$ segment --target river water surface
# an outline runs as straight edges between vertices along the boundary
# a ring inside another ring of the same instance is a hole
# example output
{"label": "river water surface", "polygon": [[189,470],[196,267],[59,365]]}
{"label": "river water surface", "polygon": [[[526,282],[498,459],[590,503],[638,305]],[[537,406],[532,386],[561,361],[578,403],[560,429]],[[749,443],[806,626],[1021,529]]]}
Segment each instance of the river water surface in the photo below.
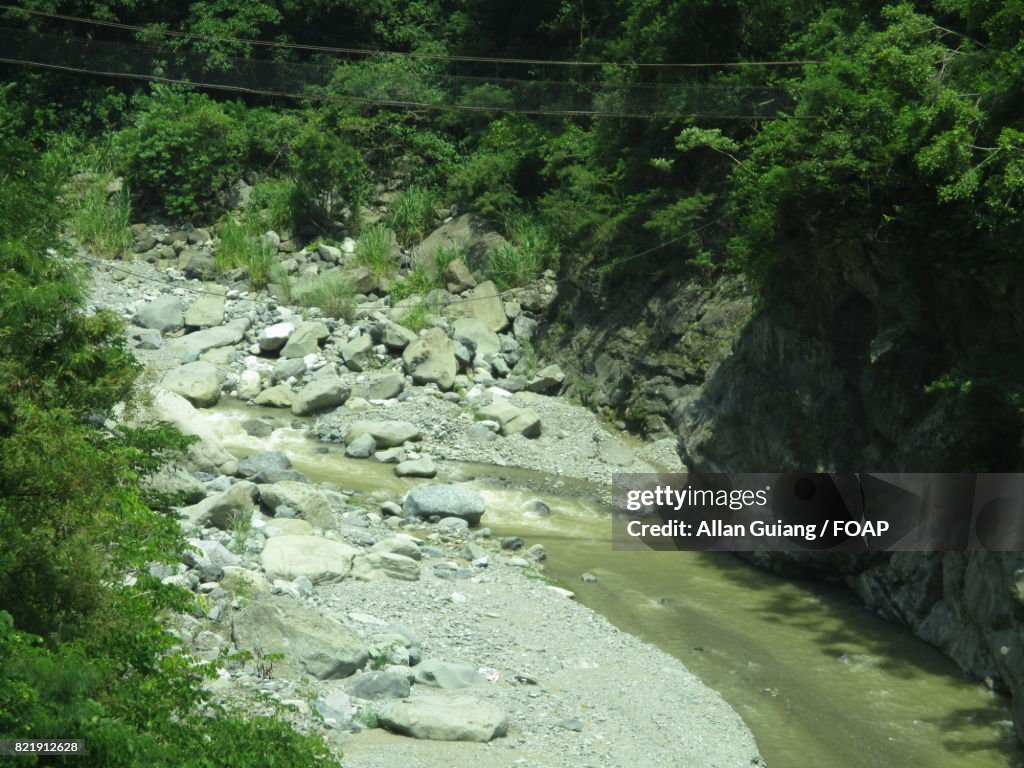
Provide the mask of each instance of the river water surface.
{"label": "river water surface", "polygon": [[[725,554],[612,551],[609,513],[587,484],[525,470],[465,464],[443,464],[440,479],[466,481],[488,500],[484,523],[498,536],[518,535],[548,548],[547,574],[576,593],[578,599],[620,627],[674,655],[737,710],[754,734],[769,768],[1017,768],[1024,765],[1024,754],[1015,746],[1007,700],[964,678],[953,663],[902,628],[880,620],[859,606],[848,592],[825,585],[785,580],[753,569]],[[226,448],[239,456],[263,450],[285,450],[297,468],[316,482],[332,482],[356,492],[402,494],[415,483],[394,477],[393,466],[346,458],[336,445],[323,455],[301,429],[282,428],[262,440],[245,435],[238,424],[254,415],[254,408],[213,412],[214,425]],[[548,503],[553,514],[542,518],[524,517],[519,508],[532,497]],[[596,583],[581,583],[583,571],[597,576]]]}

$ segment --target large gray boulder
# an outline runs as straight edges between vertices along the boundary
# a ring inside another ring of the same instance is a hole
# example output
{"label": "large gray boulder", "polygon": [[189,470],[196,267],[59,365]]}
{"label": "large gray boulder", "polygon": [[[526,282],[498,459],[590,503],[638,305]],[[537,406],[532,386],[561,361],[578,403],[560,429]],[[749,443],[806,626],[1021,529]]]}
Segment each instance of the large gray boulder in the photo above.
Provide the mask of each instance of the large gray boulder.
{"label": "large gray boulder", "polygon": [[241,477],[250,479],[262,473],[279,470],[288,470],[292,468],[292,463],[286,454],[280,451],[267,451],[249,456],[239,462],[237,474]]}
{"label": "large gray boulder", "polygon": [[291,409],[294,414],[302,416],[315,414],[338,407],[348,399],[351,391],[338,378],[331,376],[316,379],[301,389],[294,393]]}
{"label": "large gray boulder", "polygon": [[198,437],[197,441],[190,446],[185,464],[189,469],[211,473],[232,475],[237,471],[238,463],[237,459],[224,449],[210,423],[203,414],[182,396],[161,387],[154,388],[152,401],[139,417],[142,423],[164,423],[173,425],[184,434]]}
{"label": "large gray boulder", "polygon": [[345,441],[348,445],[365,433],[373,437],[377,449],[400,446],[408,441],[417,441],[421,439],[421,434],[417,426],[407,421],[395,420],[387,421],[356,421],[351,424],[346,432]]}
{"label": "large gray boulder", "polygon": [[167,347],[170,351],[180,354],[187,359],[193,359],[211,349],[238,344],[242,339],[251,322],[246,318],[239,318],[224,325],[194,332],[181,337],[168,343]]}
{"label": "large gray boulder", "polygon": [[290,335],[280,352],[280,358],[300,358],[319,352],[319,343],[329,336],[329,331],[322,322],[302,322]]}
{"label": "large gray boulder", "polygon": [[497,354],[500,350],[500,341],[498,336],[485,321],[475,318],[460,318],[453,323],[453,339],[470,345],[477,355],[487,357]]}
{"label": "large gray boulder", "polygon": [[254,508],[252,497],[256,487],[252,482],[243,481],[235,484],[223,492],[212,495],[192,506],[180,509],[180,513],[193,524],[199,526],[211,525],[222,530],[231,529],[237,522],[251,519]]}
{"label": "large gray boulder", "polygon": [[284,408],[290,408],[294,401],[295,395],[295,391],[285,384],[282,383],[265,389],[252,400],[255,405],[262,406]]}
{"label": "large gray boulder", "polygon": [[453,663],[436,660],[428,659],[417,665],[413,671],[415,683],[448,690],[465,688],[481,683],[484,679],[472,665],[461,663]]}
{"label": "large gray boulder", "polygon": [[396,398],[403,390],[405,386],[405,378],[400,372],[390,372],[371,377],[366,383],[358,384],[352,388],[352,396],[365,398],[367,400]]}
{"label": "large gray boulder", "polygon": [[382,343],[391,350],[403,350],[411,343],[416,340],[417,334],[405,327],[396,323],[389,322],[384,326],[381,338]]}
{"label": "large gray boulder", "polygon": [[210,363],[203,361],[196,361],[168,371],[161,382],[163,387],[184,397],[197,407],[209,407],[214,405],[219,401],[221,390],[221,376],[217,368]]}
{"label": "large gray boulder", "polygon": [[398,463],[394,470],[396,476],[401,477],[409,477],[432,478],[436,477],[438,471],[436,466],[433,461],[428,455],[415,460],[408,460]]}
{"label": "large gray boulder", "polygon": [[280,350],[287,342],[289,338],[295,330],[295,326],[292,322],[284,321],[263,327],[257,335],[257,342],[262,352],[275,352]]}
{"label": "large gray boulder", "polygon": [[302,576],[307,577],[313,584],[334,583],[342,580],[351,573],[353,559],[360,551],[341,542],[316,536],[302,535],[283,535],[267,539],[261,554],[261,561],[268,579],[284,579],[290,581]]}
{"label": "large gray boulder", "polygon": [[156,298],[144,306],[136,315],[134,319],[135,325],[149,329],[157,330],[162,334],[179,330],[184,326],[183,307],[181,301],[176,296],[164,295]]}
{"label": "large gray boulder", "polygon": [[252,601],[235,615],[233,622],[233,638],[239,650],[252,651],[259,648],[264,654],[281,653],[284,658],[274,662],[275,672],[283,672],[292,678],[304,673],[322,680],[345,678],[365,666],[369,657],[362,639],[354,632],[340,622],[323,616],[293,600],[283,597],[270,597]]}
{"label": "large gray boulder", "polygon": [[294,510],[303,518],[315,526],[324,528],[333,527],[334,521],[330,503],[323,493],[307,483],[291,480],[284,480],[278,483],[259,485],[261,502],[275,514],[279,507],[286,506]]}
{"label": "large gray boulder", "polygon": [[407,675],[394,671],[372,671],[355,676],[345,684],[345,691],[352,697],[367,700],[380,700],[403,699],[410,695],[410,683]]}
{"label": "large gray boulder", "polygon": [[406,370],[417,384],[435,383],[441,390],[451,390],[457,371],[457,364],[453,343],[440,328],[433,328],[407,346],[403,353],[403,362]]}
{"label": "large gray boulder", "polygon": [[449,263],[445,270],[443,278],[448,291],[456,294],[461,293],[466,290],[474,288],[477,284],[466,264],[461,259],[456,259]]}
{"label": "large gray boulder", "polygon": [[453,484],[433,484],[431,485],[419,485],[408,493],[403,505],[403,514],[408,517],[430,518],[436,516],[441,518],[454,517],[462,519],[471,525],[478,524],[485,510],[485,503],[483,497],[471,490],[462,486]]}
{"label": "large gray boulder", "polygon": [[528,438],[535,438],[540,436],[542,427],[539,416],[531,409],[519,408],[503,398],[496,398],[492,403],[480,409],[478,415],[484,419],[496,421],[500,426],[502,435],[506,436],[515,435],[521,435]]}
{"label": "large gray boulder", "polygon": [[208,328],[218,326],[223,323],[225,312],[225,303],[224,288],[215,284],[208,283],[203,286],[204,293],[200,295],[184,314],[184,322],[187,327],[200,328]]}
{"label": "large gray boulder", "polygon": [[427,236],[415,250],[413,256],[414,263],[422,262],[433,276],[437,265],[436,257],[439,250],[443,247],[460,249],[465,255],[465,261],[472,270],[481,270],[486,267],[491,252],[508,243],[505,239],[482,220],[470,214],[463,214],[442,225]]}
{"label": "large gray boulder", "polygon": [[367,334],[363,334],[341,345],[339,349],[339,355],[342,361],[349,370],[356,372],[361,372],[371,365],[374,358],[372,338]]}
{"label": "large gray boulder", "polygon": [[172,463],[165,466],[153,474],[143,477],[140,481],[140,485],[151,504],[160,505],[167,503],[180,504],[194,504],[203,500],[207,493],[205,485],[183,467],[176,463]]}
{"label": "large gray boulder", "polygon": [[420,564],[416,560],[394,552],[375,551],[359,555],[354,558],[351,577],[365,581],[373,581],[388,578],[399,580],[412,581],[420,580]]}
{"label": "large gray boulder", "polygon": [[452,318],[473,318],[483,321],[495,332],[500,332],[508,327],[509,321],[497,288],[492,281],[485,281],[469,292],[466,300],[455,300],[444,308],[443,315]]}
{"label": "large gray boulder", "polygon": [[526,389],[532,392],[540,393],[550,391],[556,391],[560,389],[566,378],[564,373],[560,367],[555,363],[544,368],[535,374],[528,382]]}
{"label": "large gray boulder", "polygon": [[385,704],[378,711],[378,721],[383,728],[395,733],[421,739],[448,741],[488,742],[507,733],[508,725],[507,715],[494,705],[466,696],[424,696],[417,698]]}

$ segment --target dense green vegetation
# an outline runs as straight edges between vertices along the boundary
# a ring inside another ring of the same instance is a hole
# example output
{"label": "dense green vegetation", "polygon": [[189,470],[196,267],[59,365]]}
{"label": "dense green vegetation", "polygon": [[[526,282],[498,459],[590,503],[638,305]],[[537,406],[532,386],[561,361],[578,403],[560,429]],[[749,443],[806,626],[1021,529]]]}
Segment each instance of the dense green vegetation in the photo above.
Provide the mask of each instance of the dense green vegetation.
{"label": "dense green vegetation", "polygon": [[[360,208],[381,190],[393,190],[387,225],[370,228],[356,255],[382,277],[393,278],[392,232],[403,247],[419,243],[449,205],[485,218],[510,241],[496,252],[486,270],[502,287],[522,284],[549,268],[646,285],[740,270],[767,296],[798,274],[802,286],[833,280],[867,259],[878,266],[936,341],[926,367],[930,394],[954,391],[1021,410],[1019,331],[983,323],[985,293],[1020,286],[1024,185],[1024,115],[1018,107],[1024,82],[1024,11],[1011,0],[945,0],[901,4],[766,0],[616,0],[602,3],[421,0],[399,3],[333,0],[311,3],[227,0],[197,2],[24,0],[23,7],[204,35],[174,40],[166,55],[199,62],[209,72],[231,72],[241,58],[321,64],[331,76],[294,101],[5,67],[0,132],[0,531],[0,734],[83,735],[94,746],[97,765],[314,765],[324,761],[319,746],[272,723],[198,717],[204,704],[197,668],[187,668],[155,617],[185,607],[185,597],[147,577],[149,562],[175,560],[180,543],[170,522],[150,512],[138,490],[139,479],[182,443],[174,435],[102,428],[115,403],[130,399],[136,371],[121,347],[116,318],[83,315],[81,282],[59,245],[65,216],[79,238],[102,255],[119,255],[128,245],[127,223],[155,216],[207,225],[220,221],[220,268],[245,267],[257,287],[274,280],[272,257],[254,238],[268,227],[328,238],[361,231]],[[705,85],[711,94],[743,85],[771,86],[783,95],[776,120],[535,116],[502,111],[519,96],[510,80],[559,82],[581,91],[600,83]],[[605,67],[470,62],[394,55],[336,58],[314,51],[249,45],[245,38],[422,54],[606,61]],[[6,26],[109,38],[131,34],[4,12]],[[639,68],[632,63],[753,62],[771,59],[814,60],[813,65],[686,70]],[[395,299],[438,287],[438,272],[421,266],[393,282]],[[315,298],[338,317],[352,313],[352,290],[339,283],[319,286]],[[432,109],[404,110],[351,101],[391,92],[397,86]],[[226,212],[229,187],[244,175],[254,183],[251,205],[240,217]],[[942,304],[969,299],[979,311],[951,317]],[[479,78],[473,86],[453,90],[451,76]],[[107,189],[117,175],[126,183],[111,201]],[[493,105],[494,111],[457,111],[457,105]],[[624,258],[670,240],[643,258]],[[438,256],[440,272],[455,253]]]}
{"label": "dense green vegetation", "polygon": [[[240,719],[210,703],[201,683],[215,674],[215,664],[196,664],[179,653],[162,617],[191,609],[192,594],[149,575],[151,563],[178,563],[183,543],[176,521],[150,510],[139,483],[188,442],[167,428],[138,429],[104,426],[118,403],[133,403],[138,367],[124,347],[120,319],[110,313],[84,314],[81,275],[61,244],[59,233],[63,212],[57,195],[64,181],[60,153],[40,153],[18,106],[4,101],[0,123],[0,341],[0,525],[5,531],[0,552],[0,736],[87,739],[90,757],[46,760],[96,766],[308,766],[333,764],[320,741],[295,734],[284,722],[273,718]],[[27,758],[15,762],[32,764],[43,759]]]}

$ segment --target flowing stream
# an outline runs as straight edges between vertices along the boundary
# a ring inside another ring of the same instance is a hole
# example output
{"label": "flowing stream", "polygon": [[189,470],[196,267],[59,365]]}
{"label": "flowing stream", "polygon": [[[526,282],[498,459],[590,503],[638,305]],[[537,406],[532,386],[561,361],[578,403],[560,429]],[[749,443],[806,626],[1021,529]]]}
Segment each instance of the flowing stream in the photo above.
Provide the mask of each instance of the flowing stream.
{"label": "flowing stream", "polygon": [[[752,730],[770,768],[891,768],[1003,768],[1024,766],[1024,753],[1014,743],[1008,700],[965,678],[953,663],[901,627],[882,621],[858,605],[847,591],[826,585],[785,580],[750,568],[727,554],[612,551],[609,515],[588,484],[526,470],[447,462],[438,480],[466,481],[487,499],[484,523],[498,536],[518,535],[548,548],[547,575],[576,592],[578,599],[623,629],[673,654],[734,707]],[[401,495],[417,482],[394,477],[392,466],[371,461],[346,459],[336,445],[323,455],[301,429],[283,428],[263,439],[247,436],[239,424],[254,415],[253,408],[217,410],[210,416],[226,448],[239,456],[268,449],[286,451],[295,467],[316,482],[332,482],[356,492]],[[546,502],[553,512],[549,517],[523,517],[521,504],[532,497]],[[597,576],[596,583],[581,583],[583,571]]]}

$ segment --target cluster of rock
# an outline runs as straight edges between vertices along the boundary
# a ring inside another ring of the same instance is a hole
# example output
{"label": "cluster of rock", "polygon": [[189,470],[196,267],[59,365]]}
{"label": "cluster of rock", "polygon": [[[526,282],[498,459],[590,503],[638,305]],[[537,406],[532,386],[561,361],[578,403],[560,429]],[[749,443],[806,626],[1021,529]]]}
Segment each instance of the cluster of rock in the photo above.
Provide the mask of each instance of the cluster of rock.
{"label": "cluster of rock", "polygon": [[[509,716],[498,707],[472,696],[472,687],[487,684],[475,665],[422,657],[420,636],[405,625],[379,623],[364,614],[347,615],[327,610],[319,590],[349,580],[448,581],[473,578],[482,569],[498,564],[527,569],[546,556],[538,544],[521,557],[514,552],[524,545],[518,537],[491,544],[489,529],[469,530],[480,523],[486,509],[482,497],[462,485],[419,484],[400,503],[388,501],[371,506],[349,492],[314,484],[293,468],[286,454],[270,451],[222,464],[232,475],[209,473],[209,464],[193,459],[166,469],[149,481],[149,489],[193,503],[175,508],[190,544],[177,569],[153,565],[152,574],[205,596],[205,607],[179,621],[176,631],[181,641],[202,658],[215,659],[225,647],[274,660],[270,668],[235,663],[223,672],[215,688],[247,687],[271,693],[278,700],[308,712],[311,703],[329,729],[357,731],[368,724],[420,739],[486,742],[507,733]],[[158,391],[149,418],[202,425],[205,419],[178,395]],[[362,434],[375,435],[387,444],[409,435],[368,424]],[[317,697],[311,702],[297,698],[301,678],[317,680]],[[203,430],[201,456],[220,455],[224,449]],[[428,531],[423,539],[403,532],[406,528]],[[457,696],[437,694],[459,689]]]}

